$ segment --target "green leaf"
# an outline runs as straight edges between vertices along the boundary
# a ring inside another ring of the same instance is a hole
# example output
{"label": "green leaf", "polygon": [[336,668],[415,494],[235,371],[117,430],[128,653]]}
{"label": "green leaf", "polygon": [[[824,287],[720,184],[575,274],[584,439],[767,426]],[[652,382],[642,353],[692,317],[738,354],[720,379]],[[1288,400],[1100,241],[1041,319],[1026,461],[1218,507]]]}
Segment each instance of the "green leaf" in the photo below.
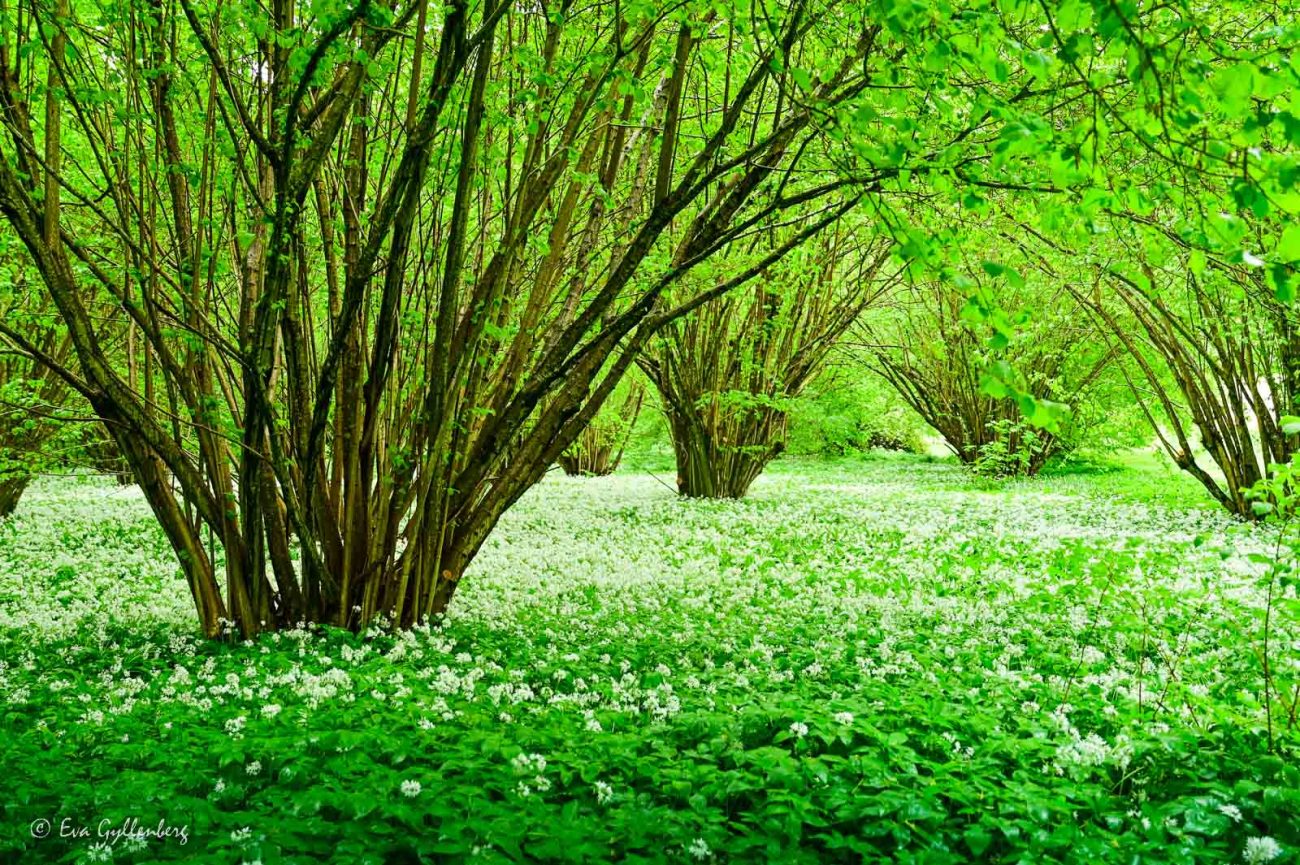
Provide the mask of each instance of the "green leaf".
{"label": "green leaf", "polygon": [[963,838],[973,854],[977,857],[982,856],[992,843],[992,834],[982,826],[976,825],[967,828],[963,834]]}
{"label": "green leaf", "polygon": [[1245,112],[1254,89],[1255,69],[1250,63],[1241,62],[1220,72],[1215,76],[1214,85],[1219,94],[1224,109],[1231,116],[1239,117]]}
{"label": "green leaf", "polygon": [[1295,299],[1295,287],[1292,275],[1284,265],[1274,265],[1268,272],[1269,281],[1273,284],[1275,296],[1280,303],[1291,304]]}
{"label": "green leaf", "polygon": [[1300,224],[1293,223],[1284,230],[1277,246],[1276,253],[1279,258],[1287,262],[1300,261]]}

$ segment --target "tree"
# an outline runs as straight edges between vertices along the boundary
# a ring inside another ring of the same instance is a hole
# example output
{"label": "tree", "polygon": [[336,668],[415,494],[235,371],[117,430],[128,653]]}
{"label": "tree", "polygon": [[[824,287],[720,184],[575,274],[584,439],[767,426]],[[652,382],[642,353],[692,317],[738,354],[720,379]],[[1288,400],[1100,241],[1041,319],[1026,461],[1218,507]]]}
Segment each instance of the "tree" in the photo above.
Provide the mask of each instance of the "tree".
{"label": "tree", "polygon": [[[816,122],[863,90],[878,29],[834,3],[761,6],[686,4],[671,9],[452,2],[429,27],[427,3],[274,4],[269,10],[181,0],[179,7],[133,3],[99,28],[111,10],[39,7],[16,23],[26,52],[3,48],[3,110],[9,142],[0,161],[0,210],[32,257],[74,347],[78,366],[63,373],[110,429],[182,564],[204,632],[215,636],[228,618],[246,635],[308,619],[357,628],[381,615],[405,626],[446,608],[467,565],[499,517],[577,439],[654,330],[750,279],[853,206],[861,192],[810,161],[823,137]],[[666,304],[665,291],[732,239],[782,214],[792,229],[721,283]],[[110,297],[152,366],[143,388],[101,336],[88,310],[91,288]],[[27,106],[43,97],[44,121],[35,123]],[[75,152],[79,171],[60,170],[64,152]]]}
{"label": "tree", "polygon": [[64,380],[42,358],[59,365],[67,363],[72,349],[65,330],[60,327],[43,292],[29,281],[29,272],[12,237],[0,237],[0,334],[12,335],[8,345],[0,354],[0,518],[12,514],[35,473],[60,462],[65,441],[73,429],[67,423],[80,418],[71,410],[73,395]]}
{"label": "tree", "polygon": [[890,246],[856,226],[842,222],[757,279],[749,290],[734,292],[665,327],[643,353],[640,363],[661,396],[676,459],[678,490],[691,497],[742,498],[764,467],[784,448],[789,404],[820,370],[837,340],[888,284],[886,264]]}
{"label": "tree", "polygon": [[1134,368],[1127,376],[1135,399],[1173,462],[1198,480],[1221,506],[1236,514],[1250,518],[1265,512],[1247,491],[1272,477],[1273,466],[1288,463],[1300,444],[1300,421],[1288,420],[1300,413],[1300,316],[1292,303],[1279,301],[1269,286],[1266,271],[1203,250],[1207,237],[1181,236],[1154,221],[1124,222],[1112,255],[1096,262],[1107,291],[1075,291],[1076,296],[1132,358]]}
{"label": "tree", "polygon": [[[901,286],[880,313],[864,318],[856,333],[857,356],[884,379],[942,438],[960,462],[994,474],[1036,474],[1055,455],[1075,445],[1088,414],[1086,404],[1113,356],[1086,318],[1078,314],[1068,290],[1054,271],[1034,274],[1034,283],[993,261],[975,275],[961,280],[930,279]],[[999,307],[1020,310],[1020,315],[1006,316],[994,311],[989,301],[993,276],[1010,275],[1015,287],[1003,288],[998,295]],[[1069,406],[1071,413],[1049,423],[1040,413],[1053,403]],[[997,316],[991,338],[985,334],[984,321]],[[1005,384],[1014,381],[1014,394]]]}
{"label": "tree", "polygon": [[[1164,9],[1117,14],[1059,16],[1033,3],[896,4],[865,0],[684,0],[676,4],[496,0],[294,2],[233,5],[214,0],[133,0],[110,6],[34,0],[5,8],[0,64],[0,212],[27,252],[72,347],[73,362],[49,366],[89,403],[116,441],[179,559],[204,632],[215,636],[229,619],[246,635],[308,619],[357,629],[381,616],[405,626],[446,609],[469,563],[501,515],[572,445],[656,332],[747,283],[846,215],[925,192],[974,206],[991,190],[1061,196],[1096,179],[1099,117],[1126,117],[1163,70],[1142,53],[1148,26],[1166,27]],[[871,234],[892,234],[910,261],[927,258],[922,239],[879,216]],[[1197,37],[1197,60],[1213,64],[1214,40]],[[730,270],[695,277],[720,252]]]}

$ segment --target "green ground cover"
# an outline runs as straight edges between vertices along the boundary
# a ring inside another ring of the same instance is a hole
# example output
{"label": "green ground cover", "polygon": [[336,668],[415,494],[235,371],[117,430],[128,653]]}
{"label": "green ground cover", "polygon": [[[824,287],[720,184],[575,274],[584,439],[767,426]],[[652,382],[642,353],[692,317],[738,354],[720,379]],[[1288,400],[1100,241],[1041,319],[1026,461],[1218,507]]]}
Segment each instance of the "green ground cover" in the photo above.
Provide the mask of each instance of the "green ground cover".
{"label": "green ground cover", "polygon": [[[635,472],[592,481],[551,476],[509,512],[474,565],[447,621],[409,633],[274,633],[253,644],[210,644],[194,637],[191,599],[139,492],[91,479],[45,480],[0,533],[0,861],[340,862],[987,862],[1168,863],[1300,861],[1300,782],[1295,735],[1275,730],[1272,752],[1261,699],[1262,565],[1249,556],[1270,550],[1270,530],[1246,528],[1205,504],[1181,477],[1143,461],[1119,467],[1084,466],[1031,481],[981,482],[944,461],[902,457],[778,464],[743,502],[681,501],[656,477]],[[1275,628],[1270,635],[1281,676],[1294,678],[1300,635]]]}

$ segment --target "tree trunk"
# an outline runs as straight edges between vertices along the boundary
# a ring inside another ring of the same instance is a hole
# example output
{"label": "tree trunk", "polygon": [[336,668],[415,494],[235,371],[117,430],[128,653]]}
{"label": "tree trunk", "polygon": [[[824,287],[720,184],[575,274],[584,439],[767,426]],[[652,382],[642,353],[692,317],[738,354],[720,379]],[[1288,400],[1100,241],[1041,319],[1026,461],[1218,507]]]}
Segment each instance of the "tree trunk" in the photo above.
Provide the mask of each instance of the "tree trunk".
{"label": "tree trunk", "polygon": [[[0,138],[0,213],[31,255],[78,362],[60,373],[104,421],[178,556],[205,635],[255,635],[308,620],[358,630],[377,620],[408,627],[442,612],[495,522],[577,441],[654,333],[759,277],[856,207],[864,193],[797,166],[815,160],[816,113],[861,93],[877,30],[862,25],[841,63],[824,73],[804,106],[787,101],[783,70],[800,52],[812,24],[802,1],[786,9],[773,42],[764,35],[725,99],[710,98],[689,26],[627,21],[617,7],[587,7],[578,26],[562,15],[523,27],[508,1],[443,5],[430,71],[404,59],[410,18],[374,28],[362,2],[321,33],[301,28],[298,3],[276,3],[255,19],[292,40],[261,40],[252,56],[246,37],[190,7],[151,2],[140,26],[75,44],[121,62],[133,107],[76,105],[62,152],[89,152],[115,124],[126,128],[111,171],[78,172],[78,199],[108,202],[59,225],[57,199],[27,183],[39,142],[22,126]],[[726,279],[685,279],[755,227],[783,225],[767,244],[738,256]],[[77,64],[51,63],[62,85],[45,87],[48,115],[58,119],[58,100],[89,85]],[[102,322],[121,321],[144,341],[143,394],[132,362]],[[120,238],[129,248],[120,263],[84,251],[101,236]],[[25,96],[21,80],[0,73],[0,114]],[[271,73],[234,85],[228,71],[251,61]],[[648,62],[675,41],[675,62],[669,71]],[[407,109],[376,111],[369,101],[383,92]],[[535,65],[515,83],[514,62],[523,50]],[[340,45],[360,58],[319,66]],[[669,259],[658,261],[661,237],[676,245]]]}
{"label": "tree trunk", "polygon": [[616,453],[612,445],[589,442],[585,433],[572,450],[562,455],[558,461],[565,474],[571,476],[598,477],[610,475],[617,469],[621,452]]}
{"label": "tree trunk", "polygon": [[752,419],[733,419],[728,423],[709,423],[709,417],[694,411],[669,410],[669,423],[676,461],[678,490],[682,496],[697,498],[743,498],[754,481],[773,458],[783,450],[786,427],[786,413],[770,409],[760,409]]}
{"label": "tree trunk", "polygon": [[0,481],[0,519],[12,514],[18,505],[22,495],[31,480],[31,476],[23,474],[10,477]]}

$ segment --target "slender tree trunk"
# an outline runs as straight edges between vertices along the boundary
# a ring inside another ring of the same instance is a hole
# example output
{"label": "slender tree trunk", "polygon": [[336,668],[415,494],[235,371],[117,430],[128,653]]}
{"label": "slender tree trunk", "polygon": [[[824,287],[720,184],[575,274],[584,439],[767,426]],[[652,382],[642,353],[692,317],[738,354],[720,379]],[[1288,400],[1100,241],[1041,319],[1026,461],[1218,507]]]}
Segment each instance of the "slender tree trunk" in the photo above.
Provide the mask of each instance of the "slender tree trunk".
{"label": "slender tree trunk", "polygon": [[[292,2],[275,2],[255,14],[277,38],[252,40],[222,20],[221,10],[150,0],[121,35],[69,28],[79,49],[121,60],[137,107],[128,111],[82,103],[63,115],[66,152],[80,153],[75,217],[60,225],[57,197],[28,182],[38,152],[57,180],[57,156],[18,124],[0,142],[0,212],[32,255],[80,366],[62,375],[104,421],[164,530],[191,587],[203,633],[253,635],[304,620],[358,629],[378,619],[409,626],[442,612],[493,525],[575,442],[655,332],[762,275],[853,208],[864,194],[813,168],[816,113],[860,94],[876,30],[864,27],[840,64],[822,74],[805,106],[783,100],[789,67],[816,22],[800,0],[785,9],[776,40],[759,39],[744,78],[718,103],[693,56],[697,21],[628,20],[618,7],[583,7],[562,15],[519,15],[507,1],[443,3],[431,27],[423,3],[397,7],[390,26],[376,26],[370,3],[357,4],[317,34]],[[787,228],[763,249],[744,250],[729,278],[681,283],[705,262],[772,220]],[[44,144],[57,138],[58,98],[93,88],[81,64],[54,63],[62,86],[48,88]],[[133,249],[118,262],[85,251],[102,236],[115,236]],[[37,85],[0,74],[0,111]],[[104,321],[122,321],[141,343],[124,352]],[[140,166],[123,157],[108,133],[123,125]],[[675,42],[671,69],[646,66]],[[678,251],[659,261],[660,238],[669,238]],[[335,63],[335,45],[360,58]]]}

